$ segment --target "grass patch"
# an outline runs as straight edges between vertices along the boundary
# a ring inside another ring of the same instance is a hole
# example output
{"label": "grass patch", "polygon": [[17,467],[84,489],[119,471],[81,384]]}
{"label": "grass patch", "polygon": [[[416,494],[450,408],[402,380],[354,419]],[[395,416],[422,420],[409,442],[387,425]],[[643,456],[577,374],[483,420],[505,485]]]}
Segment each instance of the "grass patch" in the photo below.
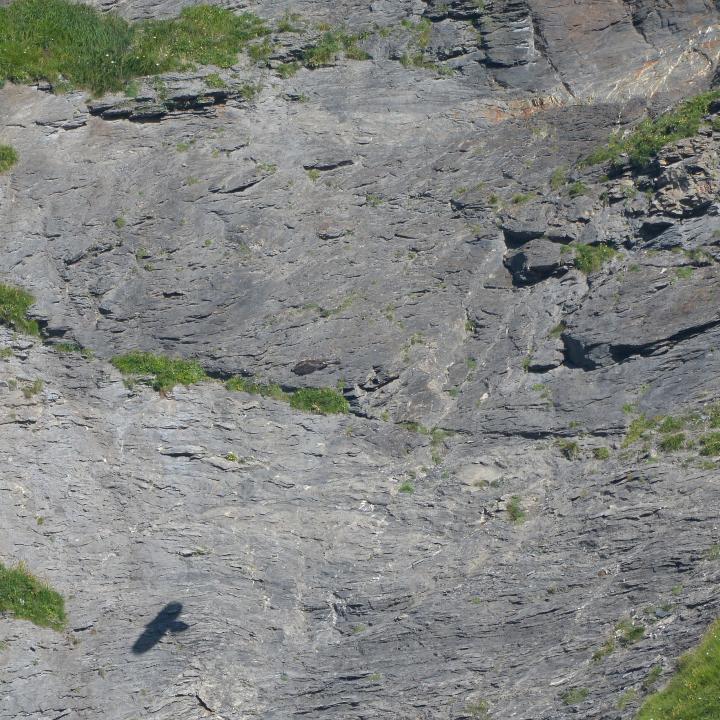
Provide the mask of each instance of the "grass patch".
{"label": "grass patch", "polygon": [[0,562],[0,612],[9,612],[19,619],[26,619],[41,627],[48,627],[60,631],[64,627],[66,618],[63,597],[28,572],[22,564],[9,569]]}
{"label": "grass patch", "polygon": [[588,274],[599,271],[605,263],[611,260],[618,252],[606,244],[601,243],[596,245],[579,245],[575,246],[575,266],[583,273]]}
{"label": "grass patch", "polygon": [[684,433],[678,433],[676,434],[668,435],[661,440],[659,444],[660,449],[666,452],[675,452],[681,449],[685,446],[686,438]]}
{"label": "grass patch", "polygon": [[16,164],[18,160],[18,155],[14,148],[8,145],[0,144],[0,174],[6,172]]}
{"label": "grass patch", "polygon": [[285,401],[289,401],[289,395],[277,384],[268,384],[258,383],[252,379],[240,376],[235,376],[226,382],[226,389],[233,391],[239,391]]}
{"label": "grass patch", "polygon": [[580,181],[574,181],[568,188],[568,194],[571,198],[575,198],[587,194],[588,190],[587,186],[584,182]]}
{"label": "grass patch", "polygon": [[681,657],[678,664],[678,672],[664,689],[647,699],[638,713],[636,720],[710,720],[720,717],[720,674],[717,669],[720,665],[720,621],[716,621],[708,631],[697,648]]}
{"label": "grass patch", "polygon": [[366,60],[371,57],[356,44],[364,38],[364,34],[350,34],[342,29],[327,30],[322,36],[317,44],[306,49],[301,56],[302,64],[311,69],[323,67],[332,65],[342,55],[349,59],[358,60]]}
{"label": "grass patch", "polygon": [[557,167],[553,172],[550,179],[550,186],[552,190],[557,191],[567,184],[567,173],[564,167]]}
{"label": "grass patch", "polygon": [[28,318],[27,313],[35,298],[23,289],[0,283],[0,323],[8,326],[19,332],[37,336],[41,333],[37,322]]}
{"label": "grass patch", "polygon": [[526,519],[526,513],[521,504],[521,500],[519,496],[512,496],[506,506],[506,510],[512,522],[516,524],[521,524]]}
{"label": "grass patch", "polygon": [[294,62],[283,63],[279,64],[275,69],[277,73],[280,77],[285,79],[294,76],[300,68],[300,63]]}
{"label": "grass patch", "polygon": [[204,81],[207,87],[215,89],[222,89],[228,86],[218,73],[212,73],[204,77]]}
{"label": "grass patch", "polygon": [[259,383],[250,378],[236,376],[227,381],[226,388],[232,391],[241,391],[286,402],[295,409],[318,414],[345,414],[349,412],[349,404],[340,391],[332,388],[301,388],[294,391],[286,392],[277,384],[267,384]]}
{"label": "grass patch", "polygon": [[643,638],[645,633],[645,627],[640,624],[635,624],[632,620],[626,619],[619,622],[616,627],[616,635],[618,643],[623,647],[628,647]]}
{"label": "grass patch", "polygon": [[589,696],[589,690],[585,688],[571,688],[563,693],[561,696],[563,703],[567,705],[576,705],[581,703]]}
{"label": "grass patch", "polygon": [[557,447],[559,448],[562,455],[569,460],[572,460],[576,458],[580,455],[580,449],[579,444],[575,441],[567,439],[558,439],[556,442]]}
{"label": "grass patch", "polygon": [[340,391],[330,388],[301,388],[290,395],[290,406],[296,409],[319,414],[345,414],[349,412],[349,404]]}
{"label": "grass patch", "polygon": [[169,391],[176,385],[191,385],[206,379],[207,377],[202,367],[195,361],[176,359],[144,352],[134,352],[115,357],[110,361],[123,375],[147,376],[151,378],[150,385],[157,391]]}
{"label": "grass patch", "polygon": [[600,460],[607,460],[610,456],[610,452],[609,448],[605,447],[598,447],[593,449],[593,458]]}
{"label": "grass patch", "polygon": [[700,454],[704,456],[715,456],[720,455],[720,432],[715,432],[704,435],[700,439],[701,449]]}
{"label": "grass patch", "polygon": [[618,645],[624,648],[630,646],[644,637],[645,631],[645,627],[640,624],[636,624],[630,619],[623,619],[615,626],[613,634],[600,648],[593,653],[592,657],[593,661],[598,661],[613,653],[617,649]]}
{"label": "grass patch", "polygon": [[249,12],[238,14],[215,6],[199,5],[185,8],[177,18],[164,20],[147,20],[131,23],[112,13],[104,14],[87,5],[66,0],[16,0],[7,7],[0,7],[0,79],[23,83],[46,80],[56,85],[85,88],[97,95],[110,91],[120,91],[134,78],[190,68],[195,64],[229,67],[236,63],[238,54],[253,39],[267,35],[270,31],[260,18]]}
{"label": "grass patch", "polygon": [[662,421],[658,427],[659,432],[666,434],[675,432],[681,430],[685,427],[685,419],[671,416],[666,416]]}
{"label": "grass patch", "polygon": [[657,427],[658,421],[653,418],[649,418],[644,415],[640,415],[631,422],[624,440],[622,444],[623,449],[637,442],[644,437],[647,432]]}
{"label": "grass patch", "polygon": [[414,493],[415,488],[411,482],[405,481],[398,487],[398,492],[403,493],[410,494]]}
{"label": "grass patch", "polygon": [[606,147],[598,149],[582,162],[586,165],[595,165],[609,160],[615,165],[619,164],[620,155],[626,153],[633,168],[644,169],[663,147],[672,142],[695,135],[699,129],[703,118],[708,112],[711,103],[720,97],[720,91],[709,91],[698,95],[683,102],[673,109],[657,118],[644,120],[629,134],[624,137],[617,135],[611,136]]}
{"label": "grass patch", "polygon": [[37,379],[30,383],[24,386],[22,390],[23,394],[26,399],[29,399],[38,394],[42,392],[44,385],[44,381],[41,379]]}

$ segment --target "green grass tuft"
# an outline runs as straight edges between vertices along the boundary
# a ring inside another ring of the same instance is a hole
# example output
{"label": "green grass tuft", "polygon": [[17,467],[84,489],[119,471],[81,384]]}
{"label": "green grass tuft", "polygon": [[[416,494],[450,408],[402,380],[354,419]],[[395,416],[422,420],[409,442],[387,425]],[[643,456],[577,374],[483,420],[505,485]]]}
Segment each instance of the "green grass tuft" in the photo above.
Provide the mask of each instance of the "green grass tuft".
{"label": "green grass tuft", "polygon": [[28,318],[27,313],[35,298],[25,290],[0,283],[0,323],[8,326],[19,332],[36,336],[40,334],[38,323]]}
{"label": "green grass tuft", "polygon": [[319,414],[345,414],[349,412],[349,403],[339,391],[331,388],[302,388],[292,393],[290,400],[290,404],[293,408]]}
{"label": "green grass tuft", "polygon": [[602,243],[595,245],[579,245],[575,246],[575,266],[583,273],[588,274],[599,271],[605,263],[611,260],[617,253],[614,249],[607,245]]}
{"label": "green grass tuft", "polygon": [[720,621],[715,621],[697,648],[684,655],[678,663],[678,672],[664,689],[648,698],[636,716],[636,720],[713,720],[720,717],[720,674],[717,670],[720,666]]}
{"label": "green grass tuft", "polygon": [[660,449],[666,452],[675,452],[681,449],[685,446],[686,438],[685,433],[669,434],[661,440],[659,444]]}
{"label": "green grass tuft", "polygon": [[562,438],[556,441],[556,444],[563,456],[569,460],[576,459],[580,454],[580,446],[576,441]]}
{"label": "green grass tuft", "polygon": [[261,19],[251,13],[236,14],[216,6],[200,5],[185,8],[177,18],[164,20],[148,20],[131,23],[111,13],[104,15],[88,5],[61,0],[17,0],[6,7],[0,7],[0,79],[24,83],[45,80],[57,85],[86,88],[97,94],[122,90],[133,78],[189,68],[196,64],[229,67],[236,63],[238,54],[253,39],[267,35],[269,30]]}
{"label": "green grass tuft", "polygon": [[350,34],[342,29],[327,30],[322,36],[317,44],[306,49],[301,56],[302,64],[309,68],[314,69],[331,65],[342,55],[352,60],[364,60],[369,59],[369,55],[362,50],[356,43],[364,37],[360,34],[356,35]]}
{"label": "green grass tuft", "polygon": [[561,697],[562,701],[567,705],[576,705],[581,703],[589,696],[589,691],[585,688],[571,688],[562,694]]}
{"label": "green grass tuft", "polygon": [[520,524],[523,523],[526,517],[526,513],[521,504],[521,500],[519,496],[512,496],[506,506],[506,510],[512,522],[516,524]]}
{"label": "green grass tuft", "polygon": [[63,629],[66,619],[63,598],[55,591],[29,573],[22,564],[9,569],[0,562],[0,612],[9,612],[19,619],[26,619],[41,627],[49,627],[59,631]]}
{"label": "green grass tuft", "polygon": [[171,389],[176,385],[190,385],[208,379],[202,367],[195,361],[176,359],[144,352],[133,352],[112,358],[112,364],[125,375],[131,375],[150,376],[153,389],[160,391],[166,391]]}
{"label": "green grass tuft", "polygon": [[720,455],[720,432],[714,432],[703,436],[700,439],[700,443],[702,447],[700,454],[704,456],[715,456]]}
{"label": "green grass tuft", "polygon": [[681,103],[676,107],[658,118],[643,120],[627,137],[612,136],[609,140],[608,145],[595,151],[582,164],[593,165],[608,161],[617,163],[621,154],[626,153],[632,166],[638,169],[644,169],[663,147],[672,142],[695,135],[699,129],[703,118],[708,112],[711,103],[720,97],[720,91],[715,90],[700,94]]}
{"label": "green grass tuft", "polygon": [[0,174],[6,172],[16,164],[18,160],[18,155],[14,148],[8,145],[0,144]]}

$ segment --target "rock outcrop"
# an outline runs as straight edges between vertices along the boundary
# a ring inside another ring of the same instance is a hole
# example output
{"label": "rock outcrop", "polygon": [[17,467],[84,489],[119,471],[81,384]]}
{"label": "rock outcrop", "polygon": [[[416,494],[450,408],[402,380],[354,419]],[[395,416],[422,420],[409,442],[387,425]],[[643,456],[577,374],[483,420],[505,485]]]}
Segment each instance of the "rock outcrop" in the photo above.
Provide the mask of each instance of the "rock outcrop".
{"label": "rock outcrop", "polygon": [[[0,617],[1,720],[68,718],[466,719],[632,718],[644,694],[665,677],[718,613],[717,466],[701,445],[720,395],[720,108],[713,107],[695,136],[667,145],[647,168],[584,166],[578,162],[616,133],[711,85],[720,52],[720,15],[716,3],[694,0],[571,3],[567,0],[278,2],[218,3],[277,20],[287,11],[299,14],[303,33],[276,33],[267,64],[241,56],[233,69],[203,68],[143,81],[135,97],[52,93],[48,84],[0,89],[0,139],[18,149],[19,164],[0,178],[1,280],[32,291],[42,340],[1,329],[0,560],[24,563],[66,596],[69,624],[62,634],[8,617]],[[163,393],[125,381],[108,360],[135,349],[197,359],[213,380]],[[298,411],[281,401],[227,390],[221,380],[247,374],[287,389],[340,387],[352,413],[327,417]],[[281,77],[277,70],[318,38],[318,22],[367,31],[360,44],[369,57]],[[99,0],[91,4],[133,19],[174,16],[187,3],[176,0]],[[663,450],[662,417],[684,417],[682,448]],[[154,619],[173,603],[172,617],[154,637]],[[631,423],[652,418],[643,434],[627,435]],[[70,344],[93,353],[59,352]]]}

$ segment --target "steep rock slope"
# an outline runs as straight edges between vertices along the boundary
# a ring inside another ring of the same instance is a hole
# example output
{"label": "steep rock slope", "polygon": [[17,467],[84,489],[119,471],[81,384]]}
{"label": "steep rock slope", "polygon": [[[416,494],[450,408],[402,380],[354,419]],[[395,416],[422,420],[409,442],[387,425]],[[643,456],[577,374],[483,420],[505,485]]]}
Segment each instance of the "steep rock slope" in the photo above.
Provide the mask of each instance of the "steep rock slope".
{"label": "steep rock slope", "polygon": [[[703,450],[719,398],[718,107],[694,137],[667,146],[647,169],[575,166],[608,137],[710,85],[718,58],[718,7],[706,2],[387,2],[221,4],[276,19],[298,12],[305,32],[276,34],[268,68],[241,57],[233,69],[202,68],[143,83],[137,97],[53,94],[45,87],[7,86],[0,91],[1,139],[17,148],[21,162],[0,180],[3,280],[31,289],[47,342],[3,334],[2,397],[1,558],[24,562],[68,597],[69,629],[62,635],[9,618],[0,619],[3,694],[0,718],[483,718],[631,718],[641,698],[717,615],[717,468]],[[127,387],[108,359],[134,349],[196,358],[215,379],[246,373],[290,388],[340,386],[352,405],[350,416],[318,417],[208,381],[161,395],[141,385]],[[370,56],[280,78],[275,69],[317,39],[319,21],[369,30],[361,46]],[[144,629],[168,603],[181,603],[185,629],[165,633],[147,652],[132,651]],[[130,18],[174,16],[181,2],[97,2]],[[583,265],[582,247],[613,246],[604,263]],[[94,360],[52,350],[59,340],[92,349]],[[204,78],[219,71],[226,86],[213,91]],[[685,438],[673,448],[664,425]]]}

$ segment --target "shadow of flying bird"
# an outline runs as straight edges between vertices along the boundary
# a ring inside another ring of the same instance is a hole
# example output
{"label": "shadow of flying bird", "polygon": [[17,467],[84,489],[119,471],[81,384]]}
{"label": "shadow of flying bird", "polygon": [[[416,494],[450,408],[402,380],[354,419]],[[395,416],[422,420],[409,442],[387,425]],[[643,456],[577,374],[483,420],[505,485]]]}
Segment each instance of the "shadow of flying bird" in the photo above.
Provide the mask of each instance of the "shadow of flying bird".
{"label": "shadow of flying bird", "polygon": [[135,654],[142,654],[153,648],[168,633],[175,633],[187,630],[189,627],[186,623],[176,620],[183,608],[182,604],[178,602],[171,602],[164,607],[151,622],[146,625],[145,629],[132,646],[132,652]]}

